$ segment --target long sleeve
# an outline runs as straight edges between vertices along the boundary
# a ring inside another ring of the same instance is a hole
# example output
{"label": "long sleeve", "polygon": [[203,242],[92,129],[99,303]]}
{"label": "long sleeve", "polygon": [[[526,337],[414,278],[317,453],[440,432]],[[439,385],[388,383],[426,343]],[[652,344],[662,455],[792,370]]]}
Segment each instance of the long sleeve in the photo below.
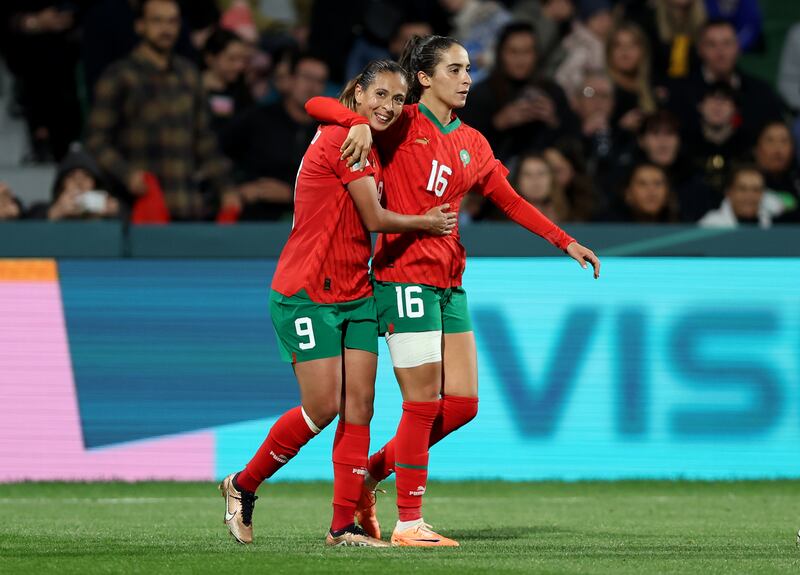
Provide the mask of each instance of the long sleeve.
{"label": "long sleeve", "polygon": [[564,250],[575,240],[545,216],[536,208],[520,197],[506,179],[507,170],[496,160],[497,166],[488,176],[478,190],[499,207],[514,222],[545,239],[558,248]]}
{"label": "long sleeve", "polygon": [[104,170],[111,174],[123,185],[127,185],[130,178],[131,168],[121,153],[115,146],[116,133],[120,128],[125,86],[122,75],[112,70],[102,76],[98,82],[95,93],[95,100],[88,121],[88,127],[87,148]]}
{"label": "long sleeve", "polygon": [[367,118],[351,110],[342,104],[336,99],[328,97],[314,97],[307,101],[305,105],[306,112],[313,118],[321,123],[334,124],[350,128],[356,125],[370,123]]}

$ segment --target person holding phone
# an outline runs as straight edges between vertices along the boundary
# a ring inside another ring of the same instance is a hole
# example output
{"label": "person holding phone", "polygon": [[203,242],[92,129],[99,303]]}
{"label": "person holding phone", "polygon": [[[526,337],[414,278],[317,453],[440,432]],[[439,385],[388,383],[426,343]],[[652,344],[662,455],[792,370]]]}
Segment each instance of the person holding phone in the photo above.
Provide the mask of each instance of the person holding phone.
{"label": "person holding phone", "polygon": [[74,144],[60,165],[53,185],[51,202],[36,204],[30,210],[29,217],[56,221],[63,220],[120,218],[122,214],[119,201],[108,193],[99,168],[93,158],[78,144]]}

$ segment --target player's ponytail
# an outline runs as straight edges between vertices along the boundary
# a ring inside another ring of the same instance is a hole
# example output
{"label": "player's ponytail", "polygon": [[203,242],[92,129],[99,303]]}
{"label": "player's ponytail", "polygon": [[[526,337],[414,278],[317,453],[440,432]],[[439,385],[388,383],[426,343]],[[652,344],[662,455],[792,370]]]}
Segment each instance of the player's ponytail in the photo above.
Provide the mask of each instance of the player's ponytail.
{"label": "player's ponytail", "polygon": [[381,73],[392,73],[400,75],[402,78],[407,79],[407,71],[396,62],[389,60],[373,60],[367,64],[363,70],[357,76],[350,80],[341,93],[338,101],[353,111],[356,111],[356,104],[355,91],[357,84],[365,92]]}
{"label": "player's ponytail", "polygon": [[440,61],[442,53],[446,51],[455,44],[461,45],[455,38],[434,35],[423,37],[414,35],[407,42],[399,61],[401,66],[409,72],[409,94],[405,103],[416,103],[421,98],[423,87],[420,83],[418,77],[419,72],[424,72],[427,76],[432,76],[436,67]]}

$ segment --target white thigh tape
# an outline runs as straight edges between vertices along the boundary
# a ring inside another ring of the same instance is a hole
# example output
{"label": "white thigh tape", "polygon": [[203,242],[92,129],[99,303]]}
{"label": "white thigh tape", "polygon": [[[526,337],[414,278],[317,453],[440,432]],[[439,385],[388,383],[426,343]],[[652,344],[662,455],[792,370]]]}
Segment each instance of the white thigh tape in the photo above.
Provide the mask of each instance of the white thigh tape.
{"label": "white thigh tape", "polygon": [[442,361],[441,347],[442,343],[442,330],[421,332],[386,334],[386,340],[394,368],[410,368],[419,366],[424,364]]}

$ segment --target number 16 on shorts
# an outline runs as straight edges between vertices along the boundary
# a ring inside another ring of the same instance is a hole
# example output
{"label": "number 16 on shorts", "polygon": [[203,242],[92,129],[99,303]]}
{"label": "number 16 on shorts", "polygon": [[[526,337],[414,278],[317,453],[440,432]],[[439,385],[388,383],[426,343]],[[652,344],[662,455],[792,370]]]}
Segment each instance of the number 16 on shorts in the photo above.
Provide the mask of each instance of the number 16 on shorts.
{"label": "number 16 on shorts", "polygon": [[397,285],[395,288],[396,292],[397,310],[398,318],[419,318],[425,315],[424,300],[420,297],[423,291],[421,286],[412,285],[406,286]]}

